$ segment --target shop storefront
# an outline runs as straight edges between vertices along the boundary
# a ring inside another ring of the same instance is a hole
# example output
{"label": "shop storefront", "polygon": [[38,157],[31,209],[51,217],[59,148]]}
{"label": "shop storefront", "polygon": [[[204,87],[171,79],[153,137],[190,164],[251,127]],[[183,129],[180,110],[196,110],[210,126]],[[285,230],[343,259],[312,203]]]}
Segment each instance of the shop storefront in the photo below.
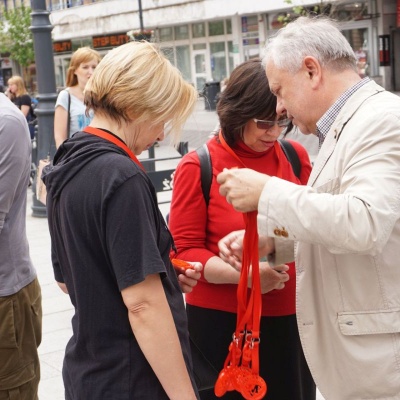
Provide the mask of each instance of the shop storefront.
{"label": "shop storefront", "polygon": [[12,68],[12,63],[9,57],[1,57],[0,55],[0,69],[1,67],[0,76],[0,85],[2,86],[6,86],[7,84],[8,79],[13,75]]}
{"label": "shop storefront", "polygon": [[[329,9],[329,15],[338,21],[344,35],[354,50],[358,61],[358,71],[361,77],[369,76],[376,77],[379,73],[379,66],[377,56],[378,52],[377,45],[377,35],[376,20],[380,15],[372,11],[369,0],[358,1],[342,2],[333,3]],[[288,14],[284,13],[277,13],[279,14],[268,15],[267,18],[269,29],[268,35],[274,34],[282,25],[282,17]]]}
{"label": "shop storefront", "polygon": [[[231,20],[219,20],[161,28],[154,30],[152,40],[158,42],[164,54],[181,72],[185,79],[195,85],[198,90],[202,90],[206,81],[221,81],[227,77],[233,69],[233,50]],[[66,74],[72,53],[78,48],[84,46],[89,46],[97,50],[103,56],[111,49],[129,41],[129,37],[124,32],[120,32],[84,39],[53,42],[54,59],[55,63],[56,86],[60,88],[64,87]]]}
{"label": "shop storefront", "polygon": [[233,43],[232,26],[230,18],[221,20],[207,21],[170,27],[164,27],[155,30],[155,39],[159,41],[162,50],[173,65],[177,66],[186,80],[192,83],[198,90],[202,90],[207,81],[221,81],[229,76],[234,67],[233,56]]}
{"label": "shop storefront", "polygon": [[[251,58],[261,56],[265,41],[282,26],[282,16],[295,16],[290,7],[286,11],[259,13],[244,15],[236,14],[225,18],[192,22],[173,26],[145,27],[153,32],[151,40],[157,42],[168,59],[179,69],[186,80],[191,83],[201,92],[206,82],[220,82],[227,78],[235,67],[240,63]],[[353,48],[358,58],[358,67],[360,76],[370,76],[375,78],[379,75],[378,40],[377,20],[380,16],[372,8],[373,0],[363,0],[359,1],[339,1],[331,3],[328,14],[340,22],[343,33]],[[55,55],[56,81],[57,87],[64,87],[66,72],[73,51],[82,46],[89,46],[96,49],[103,55],[112,48],[127,42],[129,38],[124,31],[100,36],[96,36],[55,43],[54,51]]]}

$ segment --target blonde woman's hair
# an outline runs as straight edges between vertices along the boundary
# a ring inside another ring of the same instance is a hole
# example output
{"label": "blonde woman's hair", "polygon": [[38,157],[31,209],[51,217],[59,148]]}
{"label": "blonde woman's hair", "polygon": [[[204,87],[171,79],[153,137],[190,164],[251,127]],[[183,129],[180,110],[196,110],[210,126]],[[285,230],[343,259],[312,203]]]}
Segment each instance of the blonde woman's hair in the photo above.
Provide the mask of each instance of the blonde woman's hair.
{"label": "blonde woman's hair", "polygon": [[10,77],[7,83],[9,87],[12,84],[16,84],[17,88],[17,90],[15,94],[13,94],[17,97],[19,97],[25,94],[29,94],[28,93],[26,89],[24,81],[22,77],[17,75],[13,75],[15,76]]}
{"label": "blonde woman's hair", "polygon": [[153,125],[168,123],[168,130],[165,134],[170,134],[173,145],[178,143],[181,130],[183,125],[192,112],[197,99],[197,92],[193,86],[184,80],[178,69],[173,66],[156,45],[144,42],[131,42],[120,46],[112,50],[103,58],[86,85],[84,99],[85,105],[95,113],[110,117],[118,123],[134,121],[138,124],[144,122]]}
{"label": "blonde woman's hair", "polygon": [[100,62],[101,58],[100,54],[95,50],[94,50],[89,47],[82,47],[77,50],[73,53],[67,73],[66,86],[71,87],[76,86],[78,83],[77,77],[75,74],[76,69],[78,69],[81,64],[89,62],[94,60],[98,63]]}

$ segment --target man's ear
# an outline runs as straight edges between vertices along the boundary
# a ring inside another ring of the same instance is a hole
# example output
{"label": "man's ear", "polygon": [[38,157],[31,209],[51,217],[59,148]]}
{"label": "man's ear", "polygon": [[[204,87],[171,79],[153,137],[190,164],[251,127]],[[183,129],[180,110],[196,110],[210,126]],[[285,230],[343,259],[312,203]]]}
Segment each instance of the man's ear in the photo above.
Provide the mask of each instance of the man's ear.
{"label": "man's ear", "polygon": [[306,56],[303,61],[303,67],[309,78],[313,87],[314,87],[319,84],[322,78],[322,68],[318,60],[314,57],[310,56]]}

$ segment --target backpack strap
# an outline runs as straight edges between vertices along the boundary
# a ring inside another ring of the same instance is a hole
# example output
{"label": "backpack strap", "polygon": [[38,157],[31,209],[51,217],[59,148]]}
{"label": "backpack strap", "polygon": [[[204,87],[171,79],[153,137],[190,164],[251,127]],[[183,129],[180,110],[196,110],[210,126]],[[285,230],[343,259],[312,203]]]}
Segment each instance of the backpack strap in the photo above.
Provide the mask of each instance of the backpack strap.
{"label": "backpack strap", "polygon": [[202,146],[196,149],[197,154],[199,158],[200,163],[201,177],[201,184],[203,196],[205,200],[207,208],[208,207],[210,196],[210,191],[212,180],[212,166],[211,159],[208,147],[205,143]]}
{"label": "backpack strap", "polygon": [[301,169],[301,165],[299,157],[295,149],[292,144],[288,141],[283,139],[278,139],[279,143],[286,157],[290,163],[292,167],[293,171],[296,176],[296,177],[300,179]]}

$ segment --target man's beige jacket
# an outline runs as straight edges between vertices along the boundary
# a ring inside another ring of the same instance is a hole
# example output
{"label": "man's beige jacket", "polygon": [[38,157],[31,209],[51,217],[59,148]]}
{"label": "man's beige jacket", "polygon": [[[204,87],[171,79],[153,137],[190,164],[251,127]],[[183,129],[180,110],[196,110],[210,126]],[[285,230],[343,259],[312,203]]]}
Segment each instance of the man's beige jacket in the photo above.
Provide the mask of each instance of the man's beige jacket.
{"label": "man's beige jacket", "polygon": [[[276,263],[290,260],[288,253],[292,252],[294,239],[297,276],[297,316],[301,339],[306,358],[316,383],[326,400],[353,400],[400,399],[400,98],[371,81],[360,88],[345,104],[322,145],[307,186],[300,186],[272,177],[264,188],[259,204],[259,233],[276,238]],[[281,236],[288,236],[286,241]]]}

